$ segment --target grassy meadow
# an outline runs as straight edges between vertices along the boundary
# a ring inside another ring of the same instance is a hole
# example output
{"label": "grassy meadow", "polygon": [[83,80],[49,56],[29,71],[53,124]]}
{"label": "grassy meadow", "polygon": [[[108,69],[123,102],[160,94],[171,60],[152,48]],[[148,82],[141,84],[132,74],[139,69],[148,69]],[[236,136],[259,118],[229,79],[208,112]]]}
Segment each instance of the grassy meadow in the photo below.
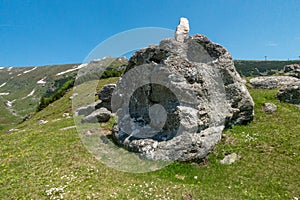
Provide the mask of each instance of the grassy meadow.
{"label": "grassy meadow", "polygon": [[[83,144],[77,131],[74,127],[74,119],[63,116],[63,113],[72,113],[72,102],[69,98],[72,94],[71,90],[65,96],[34,115],[31,119],[15,127],[20,130],[8,134],[5,129],[0,130],[0,199],[97,199],[101,200],[108,199],[179,199],[188,200],[193,199],[202,200],[257,199],[287,199],[300,198],[300,110],[297,106],[279,102],[275,99],[277,90],[265,90],[249,89],[255,103],[255,118],[253,122],[245,126],[236,126],[224,131],[222,139],[209,156],[201,163],[181,163],[175,162],[159,170],[146,173],[126,173],[108,167],[97,160],[94,156],[89,153]],[[223,165],[219,162],[226,154],[235,153],[241,156],[240,160],[230,165]],[[261,111],[261,105],[266,102],[271,102],[277,104],[278,110],[272,114],[266,114]],[[105,83],[116,82],[116,77],[100,81],[99,87]],[[106,130],[111,129],[112,121],[100,126]],[[42,119],[50,122],[38,126],[38,121]]]}

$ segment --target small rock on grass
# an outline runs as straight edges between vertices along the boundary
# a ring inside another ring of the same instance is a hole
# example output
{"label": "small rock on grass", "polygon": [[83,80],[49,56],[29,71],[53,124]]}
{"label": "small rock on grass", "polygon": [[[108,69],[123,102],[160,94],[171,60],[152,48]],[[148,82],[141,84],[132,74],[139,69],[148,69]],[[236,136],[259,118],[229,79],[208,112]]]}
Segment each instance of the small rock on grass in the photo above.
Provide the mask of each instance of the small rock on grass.
{"label": "small rock on grass", "polygon": [[77,127],[75,126],[68,126],[70,127],[65,127],[58,130],[63,130],[61,131],[72,129]]}
{"label": "small rock on grass", "polygon": [[111,112],[105,108],[101,108],[93,112],[89,115],[83,118],[82,118],[81,122],[84,123],[90,123],[105,122],[109,121],[109,120],[111,117]]}
{"label": "small rock on grass", "polygon": [[233,163],[240,159],[240,156],[238,154],[234,153],[227,155],[220,161],[221,164],[225,164],[228,165]]}
{"label": "small rock on grass", "polygon": [[13,128],[11,129],[10,129],[6,132],[9,133],[16,132],[20,130],[18,129]]}
{"label": "small rock on grass", "polygon": [[46,120],[39,120],[38,123],[38,125],[47,124],[49,122]]}
{"label": "small rock on grass", "polygon": [[186,193],[182,195],[182,199],[185,200],[197,200],[190,194]]}
{"label": "small rock on grass", "polygon": [[264,103],[262,107],[262,111],[268,114],[272,114],[273,113],[277,110],[277,106],[275,104],[271,103]]}

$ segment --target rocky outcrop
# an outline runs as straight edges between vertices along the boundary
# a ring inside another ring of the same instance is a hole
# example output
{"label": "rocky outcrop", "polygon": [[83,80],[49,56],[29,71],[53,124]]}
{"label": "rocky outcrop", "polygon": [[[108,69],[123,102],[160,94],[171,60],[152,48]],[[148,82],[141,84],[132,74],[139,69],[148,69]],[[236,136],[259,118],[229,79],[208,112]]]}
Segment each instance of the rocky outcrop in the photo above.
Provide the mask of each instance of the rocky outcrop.
{"label": "rocky outcrop", "polygon": [[107,84],[106,86],[105,84],[99,93],[98,96],[101,101],[102,99],[102,103],[101,107],[104,107],[111,111],[111,102],[112,94],[116,86],[116,84]]}
{"label": "rocky outcrop", "polygon": [[110,102],[111,100],[112,94],[116,86],[116,84],[107,84],[106,86],[105,84],[101,90],[98,95],[99,99],[103,101]]}
{"label": "rocky outcrop", "polygon": [[286,65],[284,68],[284,73],[286,73],[288,75],[298,78],[300,78],[300,65],[298,64],[293,64],[289,65]]}
{"label": "rocky outcrop", "polygon": [[102,102],[103,101],[99,100],[95,102],[93,102],[93,103],[86,106],[81,107],[77,109],[76,108],[75,114],[76,116],[81,115],[86,116],[90,114],[96,110],[97,109],[101,108],[102,106]]}
{"label": "rocky outcrop", "polygon": [[90,104],[86,106],[81,107],[77,109],[76,108],[75,114],[76,116],[81,115],[86,116],[80,121],[83,123],[90,123],[107,122],[110,118],[112,114],[111,111],[111,97],[116,85],[114,84],[106,84],[108,85],[104,85],[100,92],[98,94],[99,100]]}
{"label": "rocky outcrop", "polygon": [[116,142],[127,149],[138,153],[143,157],[151,159],[171,161],[175,160],[182,161],[195,160],[204,158],[221,138],[221,134],[225,126],[246,124],[252,120],[254,114],[253,109],[254,105],[253,101],[235,68],[230,53],[223,47],[210,41],[206,36],[197,34],[183,40],[179,39],[163,39],[159,45],[153,45],[135,52],[131,58],[123,76],[118,83],[112,97],[112,111],[117,112],[118,122],[113,129],[113,137]]}
{"label": "rocky outcrop", "polygon": [[277,110],[277,106],[275,104],[271,103],[264,103],[262,107],[262,111],[268,114],[272,114],[273,113]]}
{"label": "rocky outcrop", "polygon": [[280,88],[279,92],[278,92],[277,96],[280,101],[286,102],[294,104],[300,104],[300,81],[296,81],[292,83],[291,83]]}
{"label": "rocky outcrop", "polygon": [[253,88],[264,89],[272,89],[285,85],[287,85],[294,82],[298,80],[298,79],[293,77],[287,76],[261,76],[263,77],[258,77],[250,79],[249,83]]}
{"label": "rocky outcrop", "polygon": [[83,118],[82,118],[81,122],[84,123],[90,123],[105,122],[109,121],[109,120],[111,116],[111,112],[105,108],[101,108],[99,109],[98,109],[93,112],[87,116]]}

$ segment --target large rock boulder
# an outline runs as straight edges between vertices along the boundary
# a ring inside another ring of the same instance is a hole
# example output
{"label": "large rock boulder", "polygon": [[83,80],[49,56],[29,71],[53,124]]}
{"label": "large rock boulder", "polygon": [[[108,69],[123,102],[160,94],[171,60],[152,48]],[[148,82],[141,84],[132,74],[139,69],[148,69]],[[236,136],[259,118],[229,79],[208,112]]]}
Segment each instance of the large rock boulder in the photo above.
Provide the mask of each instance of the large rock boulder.
{"label": "large rock boulder", "polygon": [[231,55],[225,48],[212,42],[206,36],[198,34],[182,40],[169,38],[161,41],[159,45],[153,45],[135,52],[131,58],[123,76],[118,83],[112,97],[112,110],[118,114],[118,123],[113,128],[113,137],[116,142],[127,149],[138,153],[143,157],[156,160],[176,161],[184,161],[202,159],[210,152],[216,143],[220,140],[222,131],[226,126],[246,124],[252,120],[254,115],[253,109],[254,105],[253,101],[235,68]]}
{"label": "large rock boulder", "polygon": [[294,104],[300,104],[300,81],[296,81],[292,83],[291,83],[280,88],[279,92],[278,92],[277,96],[280,101],[286,102]]}
{"label": "large rock boulder", "polygon": [[298,79],[293,77],[287,76],[260,76],[262,77],[257,77],[250,79],[249,83],[253,88],[264,89],[272,89],[285,85],[287,85],[294,82],[298,80]]}

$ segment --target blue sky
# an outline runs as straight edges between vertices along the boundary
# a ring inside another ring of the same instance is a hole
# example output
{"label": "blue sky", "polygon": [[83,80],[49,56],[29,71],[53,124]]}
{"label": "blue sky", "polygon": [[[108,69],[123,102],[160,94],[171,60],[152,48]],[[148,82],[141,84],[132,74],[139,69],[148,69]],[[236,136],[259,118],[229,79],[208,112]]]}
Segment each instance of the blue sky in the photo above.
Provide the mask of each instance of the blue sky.
{"label": "blue sky", "polygon": [[220,44],[227,48],[235,59],[262,60],[266,56],[271,60],[278,60],[297,59],[300,54],[300,0],[274,0],[270,1],[266,0],[210,0],[189,1],[169,0],[136,1],[130,0],[122,1],[110,0],[104,1],[82,0],[0,0],[0,66],[27,66],[68,63],[81,63],[89,52],[101,42],[110,37],[123,31],[135,28],[148,27],[159,27],[171,29],[175,29],[178,23],[179,18],[183,16],[188,18],[190,22],[191,34],[199,33],[208,36],[211,40]]}

